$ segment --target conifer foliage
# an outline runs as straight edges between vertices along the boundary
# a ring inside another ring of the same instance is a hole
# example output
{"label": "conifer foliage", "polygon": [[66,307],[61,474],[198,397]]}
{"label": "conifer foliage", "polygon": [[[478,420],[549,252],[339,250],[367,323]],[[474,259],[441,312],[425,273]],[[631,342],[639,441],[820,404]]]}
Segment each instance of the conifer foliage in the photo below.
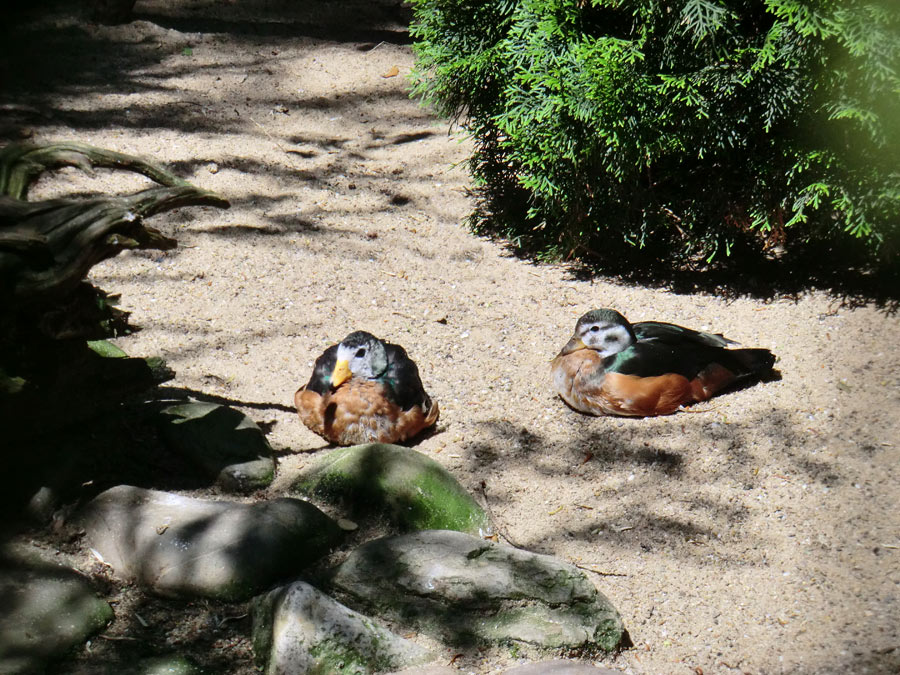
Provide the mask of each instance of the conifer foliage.
{"label": "conifer foliage", "polygon": [[853,249],[871,263],[895,255],[900,234],[900,28],[900,13],[892,0],[413,0],[416,59],[413,91],[464,127],[476,141],[470,168],[480,188],[480,204],[471,221],[476,231],[499,233],[550,256],[593,255],[621,260],[648,255],[678,265],[810,244],[845,252]]}

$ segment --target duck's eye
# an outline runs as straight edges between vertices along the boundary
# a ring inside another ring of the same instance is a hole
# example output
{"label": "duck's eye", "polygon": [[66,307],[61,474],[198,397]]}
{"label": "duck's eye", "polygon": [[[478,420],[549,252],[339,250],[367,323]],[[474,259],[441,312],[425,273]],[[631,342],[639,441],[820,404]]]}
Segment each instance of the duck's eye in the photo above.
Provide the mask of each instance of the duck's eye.
{"label": "duck's eye", "polygon": [[599,326],[595,325],[590,328],[590,331],[595,333],[599,331]]}
{"label": "duck's eye", "polygon": [[604,339],[605,342],[610,343],[618,341],[618,337],[615,335],[606,335]]}
{"label": "duck's eye", "polygon": [[365,356],[366,352],[367,351],[363,348],[359,348],[361,349],[358,349],[355,355],[356,358],[361,358]]}

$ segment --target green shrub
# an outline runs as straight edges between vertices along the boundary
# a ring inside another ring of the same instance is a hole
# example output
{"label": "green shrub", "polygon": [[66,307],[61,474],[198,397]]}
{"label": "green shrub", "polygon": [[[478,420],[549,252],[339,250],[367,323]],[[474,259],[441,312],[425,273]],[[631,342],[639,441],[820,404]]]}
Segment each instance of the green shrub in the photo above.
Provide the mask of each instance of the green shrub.
{"label": "green shrub", "polygon": [[551,256],[599,256],[607,261],[653,258],[677,266],[740,253],[758,255],[803,244],[858,254],[869,263],[888,260],[900,239],[900,112],[898,9],[889,0],[413,0],[416,59],[413,92],[465,127],[475,140],[470,169],[479,188],[479,206],[471,221],[476,231],[510,236],[513,242]]}

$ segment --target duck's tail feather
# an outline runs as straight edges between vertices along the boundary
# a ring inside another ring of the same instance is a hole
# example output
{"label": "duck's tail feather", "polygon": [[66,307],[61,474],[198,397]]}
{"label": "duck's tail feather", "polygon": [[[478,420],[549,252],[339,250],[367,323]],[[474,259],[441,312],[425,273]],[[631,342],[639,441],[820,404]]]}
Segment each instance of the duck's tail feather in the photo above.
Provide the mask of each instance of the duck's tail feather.
{"label": "duck's tail feather", "polygon": [[728,351],[734,357],[744,370],[739,376],[748,376],[753,375],[758,376],[763,375],[771,370],[775,362],[776,357],[772,352],[767,349],[761,348],[745,348]]}

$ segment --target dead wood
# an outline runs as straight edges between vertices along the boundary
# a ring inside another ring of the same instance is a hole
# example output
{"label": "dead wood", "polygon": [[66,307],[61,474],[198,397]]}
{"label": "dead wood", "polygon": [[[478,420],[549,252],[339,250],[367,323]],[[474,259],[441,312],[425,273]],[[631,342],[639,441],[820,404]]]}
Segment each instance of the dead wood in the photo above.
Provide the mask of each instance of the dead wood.
{"label": "dead wood", "polygon": [[[95,264],[125,249],[170,249],[176,247],[176,241],[144,223],[145,218],[180,207],[204,205],[228,208],[229,202],[216,194],[196,187],[159,167],[139,158],[78,143],[57,143],[48,145],[14,144],[0,151],[0,292],[11,305],[54,301],[72,291]],[[65,198],[39,202],[25,201],[29,187],[46,170],[72,165],[90,173],[96,166],[138,172],[161,185],[131,195],[73,199]]]}

